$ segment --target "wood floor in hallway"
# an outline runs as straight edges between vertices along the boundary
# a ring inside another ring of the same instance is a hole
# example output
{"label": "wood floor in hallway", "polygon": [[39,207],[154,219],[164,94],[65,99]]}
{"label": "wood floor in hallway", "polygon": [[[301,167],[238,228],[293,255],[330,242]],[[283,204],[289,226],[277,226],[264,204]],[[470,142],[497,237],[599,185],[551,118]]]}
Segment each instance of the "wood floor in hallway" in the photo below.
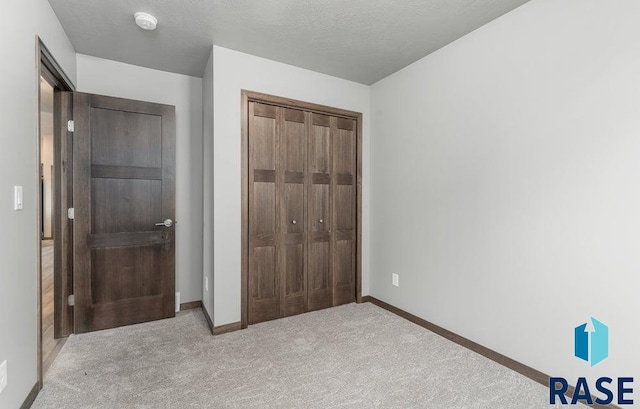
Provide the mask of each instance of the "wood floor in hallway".
{"label": "wood floor in hallway", "polygon": [[43,360],[43,369],[45,373],[51,365],[63,343],[62,339],[56,340],[54,337],[54,244],[53,240],[42,240],[42,255],[41,259],[42,265],[42,334]]}

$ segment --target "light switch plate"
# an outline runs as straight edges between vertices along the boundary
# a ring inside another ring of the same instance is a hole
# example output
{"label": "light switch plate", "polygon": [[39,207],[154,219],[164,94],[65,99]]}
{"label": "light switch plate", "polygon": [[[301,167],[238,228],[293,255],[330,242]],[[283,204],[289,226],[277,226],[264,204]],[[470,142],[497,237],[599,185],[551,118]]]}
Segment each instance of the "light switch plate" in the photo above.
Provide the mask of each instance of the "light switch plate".
{"label": "light switch plate", "polygon": [[392,285],[398,287],[399,285],[399,275],[394,273],[392,275]]}
{"label": "light switch plate", "polygon": [[7,362],[5,359],[0,366],[0,394],[4,390],[7,385],[8,381],[7,376]]}
{"label": "light switch plate", "polygon": [[21,186],[14,186],[14,210],[18,211],[23,209],[23,187]]}

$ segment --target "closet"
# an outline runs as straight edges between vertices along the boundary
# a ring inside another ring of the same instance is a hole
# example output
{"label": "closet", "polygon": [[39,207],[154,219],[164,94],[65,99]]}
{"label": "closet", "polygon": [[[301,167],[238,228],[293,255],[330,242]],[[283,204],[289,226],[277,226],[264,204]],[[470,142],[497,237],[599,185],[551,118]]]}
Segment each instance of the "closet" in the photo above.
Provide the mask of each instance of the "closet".
{"label": "closet", "polygon": [[359,281],[359,185],[359,169],[358,158],[360,114],[257,94],[259,98],[244,98],[247,141],[247,238],[247,323],[252,324],[356,301]]}

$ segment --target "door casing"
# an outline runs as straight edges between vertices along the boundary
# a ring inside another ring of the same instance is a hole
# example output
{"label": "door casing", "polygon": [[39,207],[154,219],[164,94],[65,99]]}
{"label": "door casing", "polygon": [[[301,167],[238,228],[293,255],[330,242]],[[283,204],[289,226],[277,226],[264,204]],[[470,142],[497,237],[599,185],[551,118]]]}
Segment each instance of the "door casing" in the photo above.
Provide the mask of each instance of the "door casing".
{"label": "door casing", "polygon": [[[55,86],[54,103],[54,166],[56,170],[54,177],[56,210],[54,217],[54,235],[59,234],[63,223],[67,219],[62,217],[63,211],[66,216],[66,210],[62,209],[62,192],[69,187],[66,180],[62,177],[62,140],[66,135],[63,124],[65,112],[60,98],[63,93],[75,91],[74,85],[41,39],[36,35],[36,84],[38,105],[37,110],[36,137],[36,180],[40,181],[40,164],[41,160],[40,143],[41,134],[40,123],[40,77],[44,77]],[[61,266],[63,247],[70,248],[72,244],[70,236],[65,238],[68,242],[63,243],[58,236],[54,249],[55,264],[54,269],[54,330],[56,338],[65,336],[72,332],[72,308],[67,305],[64,284],[72,281],[72,271]],[[37,310],[38,314],[37,323],[37,369],[38,379],[37,386],[38,390],[42,388],[44,373],[42,333],[42,305],[41,232],[40,201],[37,199],[35,214],[37,222],[35,239],[37,251]],[[40,187],[38,183],[36,188],[40,197]]]}
{"label": "door casing", "polygon": [[241,135],[242,139],[241,162],[242,173],[241,184],[241,328],[247,328],[249,319],[249,206],[249,101],[302,110],[320,114],[335,116],[339,118],[351,119],[356,121],[356,252],[355,268],[356,272],[355,298],[357,303],[362,303],[362,114],[357,112],[267,94],[246,90],[241,90]]}

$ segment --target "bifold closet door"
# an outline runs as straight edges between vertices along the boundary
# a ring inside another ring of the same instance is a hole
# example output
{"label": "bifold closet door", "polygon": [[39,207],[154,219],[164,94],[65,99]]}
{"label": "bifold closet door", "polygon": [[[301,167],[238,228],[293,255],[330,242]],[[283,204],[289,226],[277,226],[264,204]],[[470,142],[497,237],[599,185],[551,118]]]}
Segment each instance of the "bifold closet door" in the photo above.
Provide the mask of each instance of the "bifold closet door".
{"label": "bifold closet door", "polygon": [[277,131],[277,107],[251,102],[249,106],[249,295],[249,316],[250,324],[278,318],[280,314],[280,279],[277,273],[280,267],[277,249],[280,227],[279,219],[280,213],[277,198],[279,187],[277,181],[278,150],[280,143]]}
{"label": "bifold closet door", "polygon": [[332,153],[332,171],[331,184],[332,206],[332,229],[333,301],[333,305],[339,305],[355,301],[356,250],[357,226],[356,199],[357,192],[356,187],[356,120],[331,117]]}
{"label": "bifold closet door", "polygon": [[332,277],[333,265],[331,261],[332,248],[331,231],[333,220],[331,209],[331,175],[332,171],[331,154],[331,117],[313,113],[311,117],[311,122],[309,136],[309,170],[310,174],[309,193],[309,217],[308,224],[309,228],[308,247],[308,310],[313,311],[333,306],[333,282]]}
{"label": "bifold closet door", "polygon": [[305,183],[307,143],[305,112],[296,110],[251,102],[249,110],[249,191],[250,215],[249,219],[250,241],[249,277],[250,306],[250,324],[302,313],[307,310],[306,273],[306,192]]}
{"label": "bifold closet door", "polygon": [[305,112],[286,108],[278,108],[279,118],[280,147],[279,151],[280,155],[278,177],[283,183],[278,183],[280,190],[277,199],[281,209],[280,217],[281,233],[278,248],[281,283],[280,287],[281,295],[281,318],[306,312],[307,302],[306,279],[306,239],[305,235],[306,203],[306,193],[305,184],[307,140],[305,120]]}
{"label": "bifold closet door", "polygon": [[311,113],[311,122],[309,136],[309,155],[310,181],[309,185],[308,292],[308,310],[312,311],[355,301],[356,215],[356,122],[352,120]]}
{"label": "bifold closet door", "polygon": [[352,302],[355,300],[356,264],[356,121],[290,108],[276,106],[252,101],[249,105],[248,125],[249,131],[249,198],[248,323],[251,324]]}

